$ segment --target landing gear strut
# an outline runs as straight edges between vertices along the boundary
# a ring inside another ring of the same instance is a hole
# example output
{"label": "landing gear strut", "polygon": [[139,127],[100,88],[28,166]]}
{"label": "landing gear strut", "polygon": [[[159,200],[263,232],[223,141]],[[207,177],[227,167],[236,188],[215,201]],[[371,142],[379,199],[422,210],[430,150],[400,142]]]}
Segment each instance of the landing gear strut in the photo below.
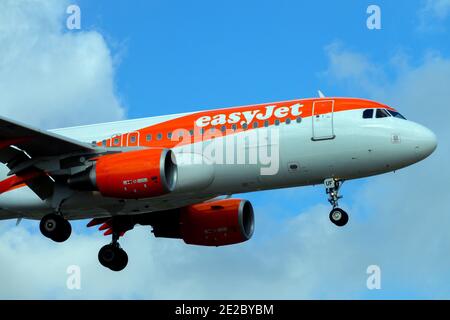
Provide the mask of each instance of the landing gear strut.
{"label": "landing gear strut", "polygon": [[343,181],[334,178],[324,179],[324,183],[326,190],[326,192],[329,196],[328,200],[333,207],[330,212],[329,217],[332,223],[333,223],[337,226],[341,227],[347,224],[349,217],[345,211],[338,207],[338,201],[343,197],[339,195],[339,190],[342,185]]}
{"label": "landing gear strut", "polygon": [[71,235],[72,229],[70,222],[65,219],[62,215],[54,213],[48,214],[41,219],[40,224],[40,230],[42,234],[46,237],[51,239],[56,242],[63,242],[67,240]]}
{"label": "landing gear strut", "polygon": [[112,243],[104,246],[99,250],[98,257],[99,261],[103,266],[112,270],[113,271],[121,271],[127,266],[128,262],[128,256],[126,252],[121,248],[118,242],[119,236],[119,232],[113,232],[112,237]]}

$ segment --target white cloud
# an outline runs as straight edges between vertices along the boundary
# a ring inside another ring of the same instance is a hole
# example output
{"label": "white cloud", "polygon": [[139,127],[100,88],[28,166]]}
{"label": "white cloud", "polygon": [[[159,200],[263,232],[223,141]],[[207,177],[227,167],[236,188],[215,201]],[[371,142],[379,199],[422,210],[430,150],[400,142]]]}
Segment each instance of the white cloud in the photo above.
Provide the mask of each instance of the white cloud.
{"label": "white cloud", "polygon": [[110,51],[101,34],[94,31],[70,31],[65,29],[66,9],[68,1],[51,0],[25,1],[6,0],[0,2],[0,112],[3,116],[47,128],[120,119],[124,117],[124,111],[115,92],[114,83],[114,68]]}
{"label": "white cloud", "polygon": [[360,53],[345,49],[342,43],[338,41],[335,41],[324,48],[328,57],[329,63],[328,69],[320,74],[323,77],[327,79],[332,79],[351,88],[356,85],[370,91],[375,90],[385,77],[382,66],[378,66],[370,62],[368,57]]}
{"label": "white cloud", "polygon": [[427,0],[423,8],[423,11],[428,14],[440,20],[447,18],[450,13],[450,1],[448,0]]}
{"label": "white cloud", "polygon": [[424,0],[423,5],[419,11],[419,25],[418,29],[421,31],[431,31],[435,30],[442,29],[442,22],[447,19],[450,14],[450,0]]}
{"label": "white cloud", "polygon": [[[122,273],[114,273],[100,266],[96,258],[98,249],[110,239],[99,235],[75,235],[65,244],[54,244],[35,233],[31,233],[24,228],[3,224],[0,234],[0,260],[2,264],[0,298],[10,299],[15,298],[78,298],[82,299],[105,298],[188,299],[213,299],[220,298],[233,299],[256,298],[311,298],[358,297],[365,289],[367,264],[372,262],[367,256],[358,252],[362,243],[352,243],[355,231],[361,233],[354,225],[347,229],[339,230],[330,224],[327,217],[328,206],[320,205],[290,221],[278,236],[268,242],[263,243],[256,241],[226,248],[207,248],[187,246],[182,241],[153,238],[148,228],[138,228],[130,233],[120,242],[130,255],[130,264]],[[67,290],[66,285],[66,270],[69,265],[79,265],[81,269],[81,290]]]}

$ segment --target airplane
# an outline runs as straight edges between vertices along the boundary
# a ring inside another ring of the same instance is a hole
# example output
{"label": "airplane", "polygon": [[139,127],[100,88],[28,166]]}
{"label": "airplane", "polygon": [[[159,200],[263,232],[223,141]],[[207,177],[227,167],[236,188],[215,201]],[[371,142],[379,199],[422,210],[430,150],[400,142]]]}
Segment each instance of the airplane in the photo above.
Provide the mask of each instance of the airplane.
{"label": "airplane", "polygon": [[0,118],[0,156],[2,181],[0,181],[0,219],[27,219],[38,220],[41,234],[56,242],[63,242],[70,238],[72,228],[69,220],[90,219],[88,227],[98,226],[104,234],[111,237],[111,242],[100,249],[98,256],[100,264],[113,271],[122,271],[128,265],[128,256],[118,240],[137,225],[150,226],[155,237],[182,239],[187,245],[220,246],[240,243],[251,239],[255,226],[253,205],[245,199],[234,199],[231,195],[272,189],[323,184],[331,206],[329,220],[339,228],[347,224],[349,216],[339,205],[341,185],[344,181],[392,172],[427,158],[437,148],[437,139],[434,133],[425,127],[407,119],[391,106],[370,100],[355,98],[325,97],[321,92],[319,97],[210,110],[57,129],[45,131],[5,118]]}

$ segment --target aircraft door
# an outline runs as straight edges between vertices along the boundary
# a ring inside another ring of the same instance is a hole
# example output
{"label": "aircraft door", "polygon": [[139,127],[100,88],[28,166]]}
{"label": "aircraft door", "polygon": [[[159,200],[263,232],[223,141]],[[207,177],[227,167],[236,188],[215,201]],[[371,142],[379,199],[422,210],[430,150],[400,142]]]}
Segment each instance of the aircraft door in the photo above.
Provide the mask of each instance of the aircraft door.
{"label": "aircraft door", "polygon": [[110,141],[110,147],[122,147],[122,135],[119,133],[112,135]]}
{"label": "aircraft door", "polygon": [[127,145],[128,147],[139,146],[139,141],[140,135],[138,131],[134,131],[136,132],[131,132],[127,134]]}
{"label": "aircraft door", "polygon": [[333,123],[334,105],[334,100],[318,100],[313,103],[312,128],[312,140],[317,141],[326,140],[335,138],[334,131]]}

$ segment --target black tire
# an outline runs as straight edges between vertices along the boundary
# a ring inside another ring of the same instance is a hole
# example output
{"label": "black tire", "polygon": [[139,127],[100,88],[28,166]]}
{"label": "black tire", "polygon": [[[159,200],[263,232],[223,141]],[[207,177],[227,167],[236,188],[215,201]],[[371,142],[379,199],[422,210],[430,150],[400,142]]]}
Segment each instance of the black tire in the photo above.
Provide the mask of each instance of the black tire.
{"label": "black tire", "polygon": [[330,213],[329,216],[331,222],[340,227],[345,226],[348,222],[349,221],[349,217],[347,213],[343,210],[339,208],[333,208]]}
{"label": "black tire", "polygon": [[116,272],[121,271],[127,266],[128,262],[128,256],[126,252],[123,249],[119,248],[117,252],[117,258],[114,263],[110,268],[111,270]]}
{"label": "black tire", "polygon": [[114,246],[110,244],[106,245],[101,248],[98,254],[98,259],[101,265],[108,268],[110,267],[114,260],[116,255],[116,251]]}
{"label": "black tire", "polygon": [[51,239],[56,242],[63,242],[67,240],[70,236],[72,231],[71,224],[61,216],[57,214],[48,214],[41,219],[40,224],[40,230],[42,234],[46,237]]}
{"label": "black tire", "polygon": [[58,242],[60,243],[65,241],[69,239],[72,231],[72,228],[70,222],[64,219],[63,218],[60,227],[51,239],[56,242]]}
{"label": "black tire", "polygon": [[55,232],[59,223],[60,223],[61,217],[55,214],[48,214],[41,219],[40,224],[40,230],[43,235],[48,238],[51,238],[52,236]]}
{"label": "black tire", "polygon": [[125,251],[117,246],[109,244],[102,247],[99,252],[98,257],[100,264],[107,268],[111,269],[113,271],[120,271],[124,269],[127,265],[128,261],[128,256]]}
{"label": "black tire", "polygon": [[63,242],[67,240],[70,236],[72,232],[72,227],[69,222],[61,216],[54,213],[50,213],[43,217],[39,224],[39,228],[42,234],[46,237],[56,242]]}

